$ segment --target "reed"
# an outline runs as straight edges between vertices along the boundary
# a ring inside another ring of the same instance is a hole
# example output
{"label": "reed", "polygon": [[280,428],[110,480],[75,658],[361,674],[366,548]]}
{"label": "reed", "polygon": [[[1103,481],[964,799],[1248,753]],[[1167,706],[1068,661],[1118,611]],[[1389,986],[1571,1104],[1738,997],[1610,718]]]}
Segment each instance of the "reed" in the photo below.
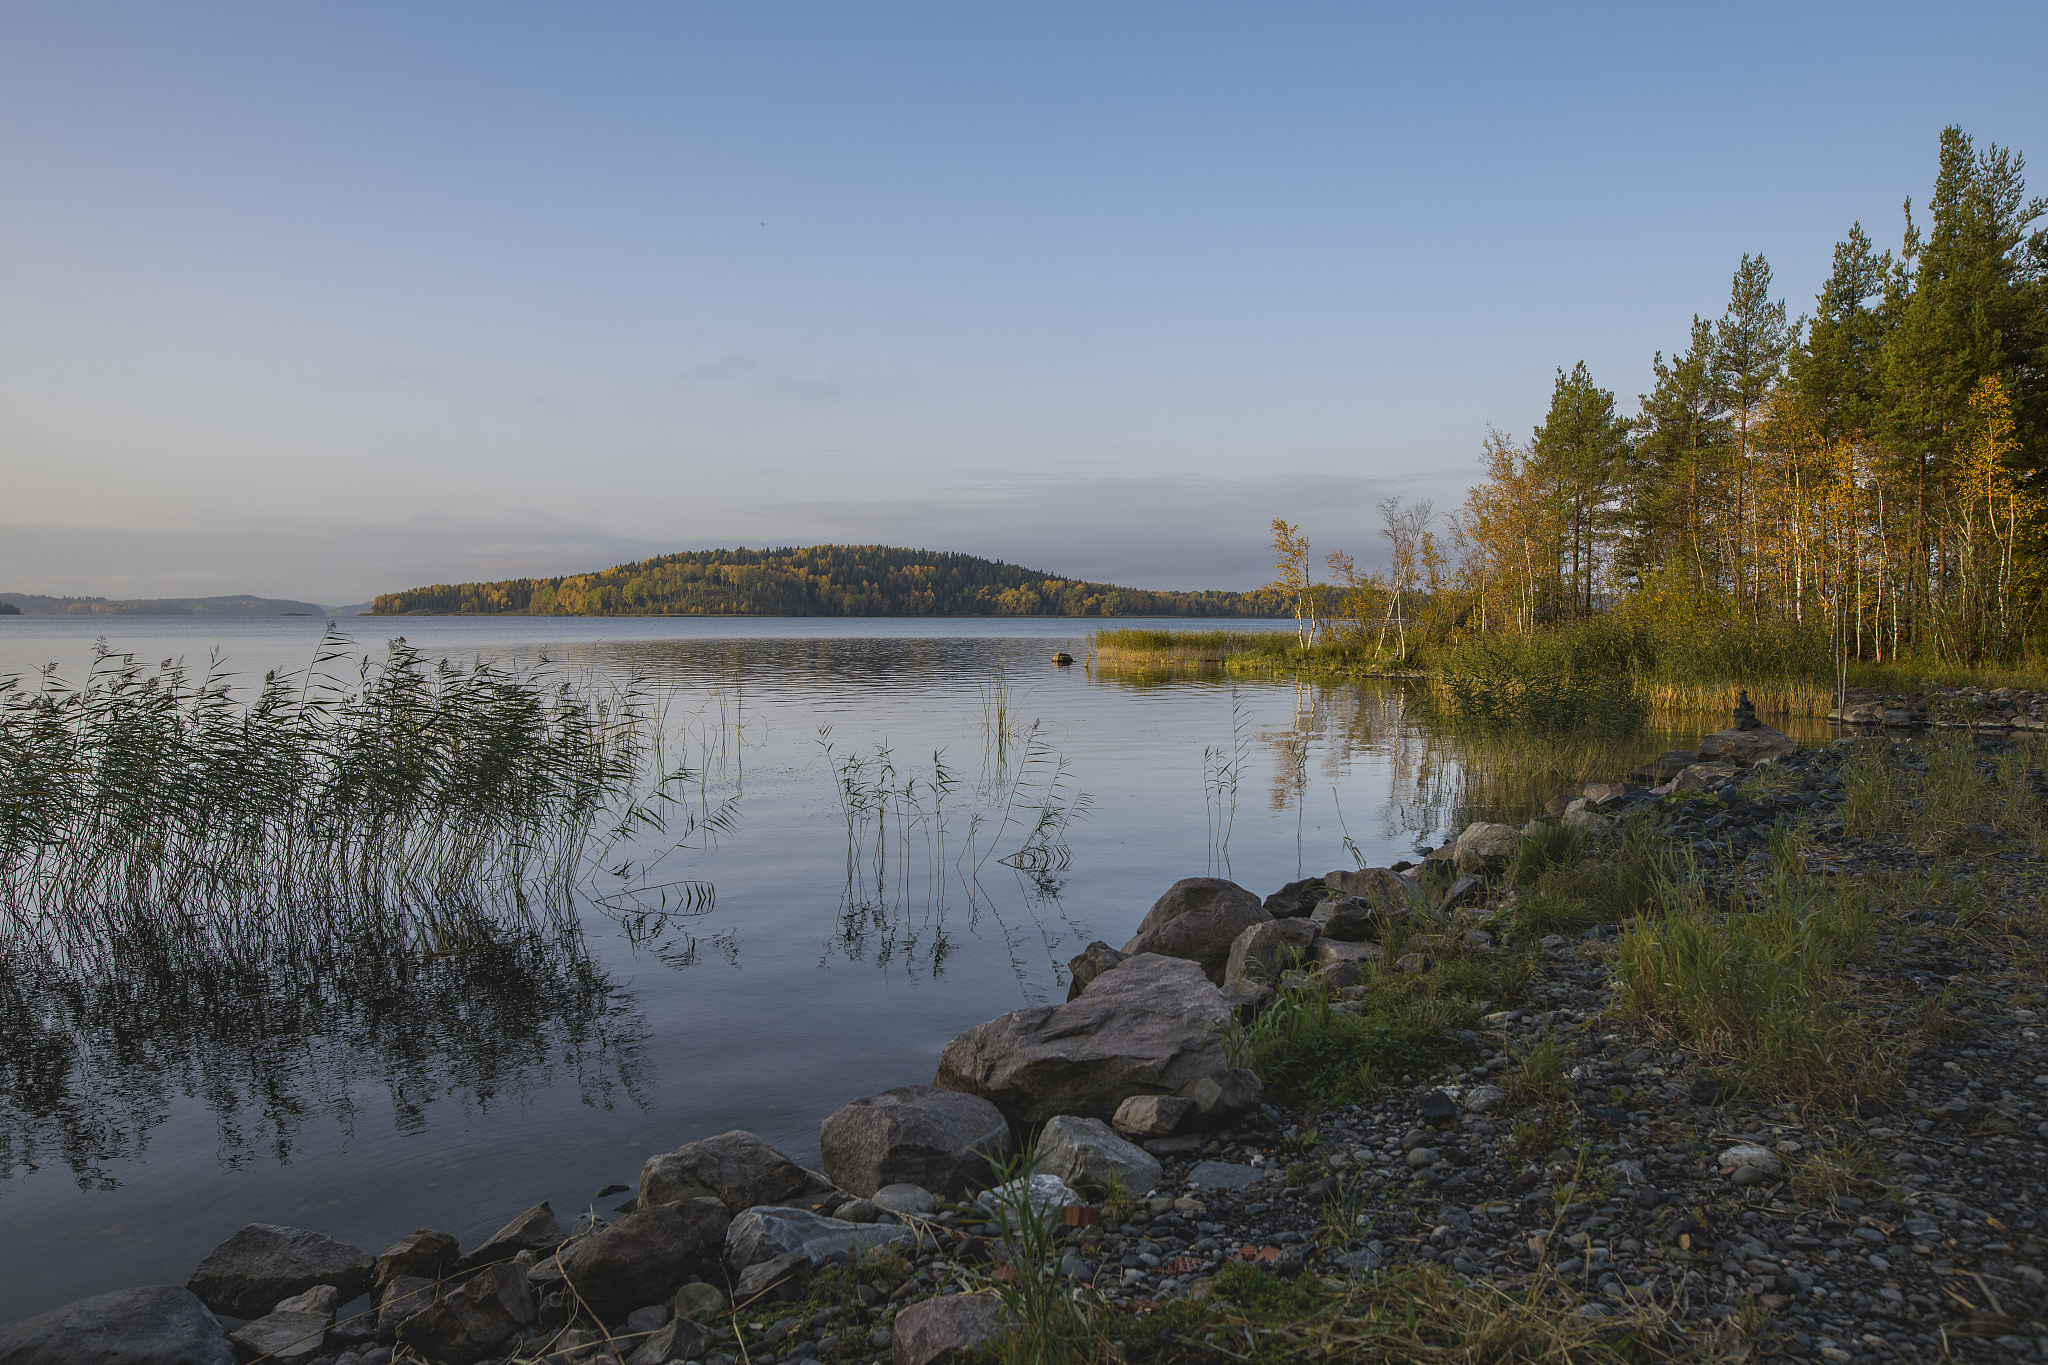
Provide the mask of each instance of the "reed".
{"label": "reed", "polygon": [[217,655],[197,676],[169,660],[153,668],[102,646],[84,681],[74,686],[53,673],[0,678],[0,917],[23,925],[51,919],[84,926],[139,905],[253,918],[283,910],[347,914],[410,907],[427,919],[483,904],[568,893],[601,820],[615,836],[662,821],[636,789],[647,750],[643,698],[632,688],[578,687],[541,669],[433,662],[399,639],[381,662],[351,656],[347,639],[331,632],[305,673],[272,671],[239,698],[237,681]]}

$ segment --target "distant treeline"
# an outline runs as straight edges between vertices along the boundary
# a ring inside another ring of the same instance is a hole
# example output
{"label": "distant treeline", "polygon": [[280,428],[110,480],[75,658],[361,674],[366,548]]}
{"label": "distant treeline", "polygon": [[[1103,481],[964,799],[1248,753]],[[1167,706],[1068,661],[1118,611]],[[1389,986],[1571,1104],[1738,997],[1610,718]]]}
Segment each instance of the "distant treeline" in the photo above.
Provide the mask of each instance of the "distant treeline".
{"label": "distant treeline", "polygon": [[683,552],[580,575],[425,587],[377,596],[373,606],[377,615],[418,614],[904,616],[986,616],[999,615],[1236,617],[1276,615],[1280,604],[1256,593],[1147,591],[1068,579],[971,555],[876,546],[831,545],[767,550],[714,550]]}
{"label": "distant treeline", "polygon": [[241,595],[198,598],[112,600],[99,597],[58,597],[17,593],[0,593],[0,612],[10,605],[23,614],[108,615],[226,615],[231,616],[326,615],[325,608],[315,603]]}

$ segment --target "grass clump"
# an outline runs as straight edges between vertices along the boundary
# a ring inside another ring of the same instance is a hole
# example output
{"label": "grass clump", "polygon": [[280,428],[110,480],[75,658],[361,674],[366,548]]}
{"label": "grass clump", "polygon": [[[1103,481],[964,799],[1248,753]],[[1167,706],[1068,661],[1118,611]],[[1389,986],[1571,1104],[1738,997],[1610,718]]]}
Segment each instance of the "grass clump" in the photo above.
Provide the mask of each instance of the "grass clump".
{"label": "grass clump", "polygon": [[1621,922],[1656,905],[1664,887],[1682,879],[1684,870],[1669,842],[1640,817],[1622,823],[1616,842],[1591,855],[1590,842],[1581,831],[1562,825],[1544,825],[1522,841],[1509,875],[1519,889],[1512,918],[1512,935],[1525,940],[1553,934],[1576,935],[1593,926]]}
{"label": "grass clump", "polygon": [[1620,736],[1633,735],[1641,729],[1648,711],[1637,691],[1632,665],[1636,649],[1630,632],[1598,621],[1526,637],[1475,638],[1446,649],[1440,657],[1435,690],[1438,707],[1456,722],[1485,729]]}
{"label": "grass clump", "polygon": [[1817,884],[1780,867],[1761,890],[1762,908],[1753,913],[1716,911],[1696,887],[1674,891],[1660,920],[1640,915],[1630,923],[1619,944],[1615,965],[1621,988],[1616,1009],[1689,1046],[1704,1059],[1724,1063],[1741,1088],[1770,1098],[1843,1106],[1890,1090],[1898,1059],[1852,1013],[1842,969],[1872,938],[1872,918],[1860,887]]}

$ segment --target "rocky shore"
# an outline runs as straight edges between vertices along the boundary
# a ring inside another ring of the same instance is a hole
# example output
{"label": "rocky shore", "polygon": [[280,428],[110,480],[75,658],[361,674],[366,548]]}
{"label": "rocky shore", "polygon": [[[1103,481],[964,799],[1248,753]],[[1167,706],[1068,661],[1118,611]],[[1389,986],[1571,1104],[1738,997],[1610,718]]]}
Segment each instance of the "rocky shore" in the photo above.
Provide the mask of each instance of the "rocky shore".
{"label": "rocky shore", "polygon": [[[512,1360],[644,1365],[971,1359],[1018,1330],[1024,1282],[1049,1279],[1084,1304],[1116,1359],[1243,1360],[1195,1336],[1204,1305],[1245,1300],[1246,1275],[1338,1297],[1438,1274],[1509,1291],[1536,1312],[1593,1332],[1609,1324],[1665,1354],[1858,1361],[2047,1359],[2048,1042],[2042,1037],[2042,853],[1994,818],[1930,844],[1917,832],[1855,833],[1844,814],[1855,762],[1879,755],[1901,773],[1926,760],[1882,731],[1883,707],[1861,732],[1811,752],[1748,719],[1616,781],[1562,796],[1528,827],[1476,824],[1417,863],[1333,873],[1259,897],[1227,881],[1193,878],[1170,887],[1121,950],[1098,942],[1074,960],[1068,1001],[1001,1015],[950,1042],[931,1081],[853,1100],[821,1122],[822,1171],[808,1171],[751,1133],[729,1132],[649,1159],[627,1201],[564,1227],[542,1203],[473,1248],[425,1228],[374,1254],[303,1229],[257,1224],[232,1233],[179,1285],[117,1291],[0,1328],[0,1365],[97,1362],[471,1365]],[[1771,878],[1889,879],[1912,890],[1887,916],[1885,950],[1845,968],[1860,1017],[1898,1046],[1886,1086],[1847,1107],[1775,1102],[1733,1081],[1668,1030],[1617,1010],[1616,924],[1533,937],[1512,868],[1523,841],[1570,826],[1597,851],[1627,837],[1658,839],[1731,914],[1759,907]],[[1387,1081],[1363,1104],[1272,1094],[1242,1055],[1246,1027],[1309,986],[1338,1011],[1368,1009],[1380,972],[1427,978],[1456,954],[1482,966],[1525,958],[1517,990],[1440,1039],[1443,1063]],[[2003,724],[1970,737],[1988,780],[2042,790]],[[2018,720],[2043,700],[1989,694]]]}

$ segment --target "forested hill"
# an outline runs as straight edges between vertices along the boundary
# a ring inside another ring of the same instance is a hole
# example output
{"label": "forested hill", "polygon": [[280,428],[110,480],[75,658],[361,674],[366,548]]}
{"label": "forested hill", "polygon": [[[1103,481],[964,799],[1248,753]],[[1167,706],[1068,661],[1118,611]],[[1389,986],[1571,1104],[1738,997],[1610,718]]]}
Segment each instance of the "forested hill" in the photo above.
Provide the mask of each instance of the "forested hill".
{"label": "forested hill", "polygon": [[373,602],[376,615],[441,614],[619,615],[624,614],[843,616],[976,616],[999,615],[1234,617],[1275,615],[1278,604],[1252,594],[1228,592],[1157,592],[1060,578],[1041,572],[965,554],[873,546],[830,545],[801,548],[690,551],[567,577],[432,586],[381,595]]}

